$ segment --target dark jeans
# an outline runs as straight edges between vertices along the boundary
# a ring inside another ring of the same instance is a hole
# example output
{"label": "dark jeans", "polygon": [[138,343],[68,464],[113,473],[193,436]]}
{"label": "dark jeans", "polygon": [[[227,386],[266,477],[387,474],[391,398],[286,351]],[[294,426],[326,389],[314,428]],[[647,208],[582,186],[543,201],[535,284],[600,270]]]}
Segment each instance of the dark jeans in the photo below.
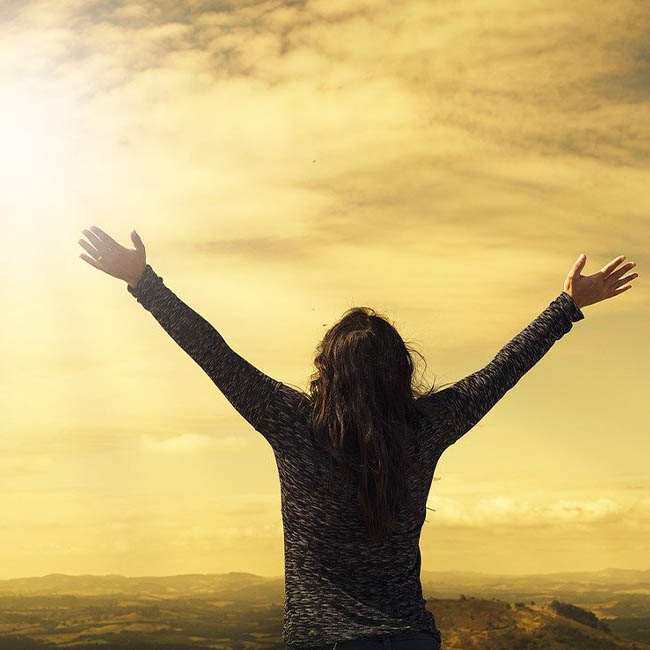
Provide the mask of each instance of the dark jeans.
{"label": "dark jeans", "polygon": [[[408,631],[393,634],[349,640],[328,643],[309,650],[442,650],[437,638],[433,633],[422,631],[413,632]],[[285,650],[303,650],[299,647],[287,645]]]}

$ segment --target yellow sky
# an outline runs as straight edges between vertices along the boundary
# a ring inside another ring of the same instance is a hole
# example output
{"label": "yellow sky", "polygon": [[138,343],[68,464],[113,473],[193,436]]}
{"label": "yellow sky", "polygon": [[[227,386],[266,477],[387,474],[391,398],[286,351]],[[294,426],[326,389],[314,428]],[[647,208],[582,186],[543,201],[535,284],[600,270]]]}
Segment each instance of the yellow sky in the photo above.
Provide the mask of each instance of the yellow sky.
{"label": "yellow sky", "polygon": [[125,285],[79,259],[81,230],[95,224],[127,246],[134,227],[145,242],[148,262],[174,292],[215,326],[236,351],[274,378],[305,388],[322,331],[352,305],[369,305],[389,316],[428,361],[425,381],[450,382],[478,369],[561,292],[566,274],[582,251],[588,275],[621,253],[637,263],[635,287],[617,298],[584,309],[585,318],[465,437],[445,452],[438,465],[422,536],[423,570],[462,569],[517,573],[614,567],[646,569],[650,515],[647,377],[649,192],[650,7],[644,0],[598,1],[362,1],[252,2],[124,3],[6,2],[0,20],[0,167],[2,354],[0,497],[2,548],[0,579],[57,572],[138,575],[238,571],[281,576],[283,567],[279,485],[272,450],[129,293]]}

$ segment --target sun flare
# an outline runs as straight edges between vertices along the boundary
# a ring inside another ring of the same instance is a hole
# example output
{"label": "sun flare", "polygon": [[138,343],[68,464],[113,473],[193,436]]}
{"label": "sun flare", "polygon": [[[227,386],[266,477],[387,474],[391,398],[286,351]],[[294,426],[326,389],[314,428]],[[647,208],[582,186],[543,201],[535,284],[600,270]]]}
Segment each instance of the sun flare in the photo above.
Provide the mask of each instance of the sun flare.
{"label": "sun flare", "polygon": [[56,114],[43,103],[36,94],[19,87],[9,88],[4,87],[2,95],[3,99],[0,105],[0,172],[5,198],[21,199],[39,191],[39,187],[50,182],[56,166],[57,153],[62,147],[64,134]]}

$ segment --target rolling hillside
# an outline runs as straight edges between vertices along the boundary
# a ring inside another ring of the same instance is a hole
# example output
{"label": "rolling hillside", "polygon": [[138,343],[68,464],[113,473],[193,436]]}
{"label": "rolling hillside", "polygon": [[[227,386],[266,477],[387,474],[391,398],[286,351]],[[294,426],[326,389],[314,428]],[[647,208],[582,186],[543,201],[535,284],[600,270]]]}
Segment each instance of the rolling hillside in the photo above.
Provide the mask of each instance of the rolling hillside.
{"label": "rolling hillside", "polygon": [[[261,577],[245,573],[197,574],[165,577],[71,576],[60,574],[0,581],[0,650],[36,650],[40,648],[74,648],[78,650],[125,648],[132,650],[186,650],[197,648],[232,650],[256,649],[285,650],[281,635],[284,591],[282,579]],[[444,650],[650,650],[650,645],[612,630],[610,620],[603,621],[591,611],[565,601],[520,601],[466,594],[453,598],[437,598],[426,594],[429,608],[433,611],[442,634]]]}

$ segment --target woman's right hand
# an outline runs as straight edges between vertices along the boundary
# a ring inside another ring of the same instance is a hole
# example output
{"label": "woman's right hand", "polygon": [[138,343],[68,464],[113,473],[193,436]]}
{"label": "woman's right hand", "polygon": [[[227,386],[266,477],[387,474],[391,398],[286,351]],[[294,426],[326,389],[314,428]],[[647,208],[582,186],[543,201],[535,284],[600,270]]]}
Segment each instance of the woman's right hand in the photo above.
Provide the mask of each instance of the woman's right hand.
{"label": "woman's right hand", "polygon": [[126,281],[131,287],[135,287],[146,265],[146,251],[141,239],[135,230],[130,234],[136,250],[123,247],[102,230],[95,226],[91,226],[91,228],[82,230],[90,242],[92,246],[82,239],[78,242],[92,257],[83,254],[79,256],[96,268],[112,276]]}
{"label": "woman's right hand", "polygon": [[581,254],[566,278],[564,284],[564,291],[571,296],[579,308],[619,295],[631,288],[631,281],[639,275],[635,273],[622,277],[627,271],[636,266],[636,262],[629,262],[617,269],[616,268],[624,260],[625,256],[615,258],[597,272],[591,275],[586,276],[579,274],[586,262],[586,255]]}

